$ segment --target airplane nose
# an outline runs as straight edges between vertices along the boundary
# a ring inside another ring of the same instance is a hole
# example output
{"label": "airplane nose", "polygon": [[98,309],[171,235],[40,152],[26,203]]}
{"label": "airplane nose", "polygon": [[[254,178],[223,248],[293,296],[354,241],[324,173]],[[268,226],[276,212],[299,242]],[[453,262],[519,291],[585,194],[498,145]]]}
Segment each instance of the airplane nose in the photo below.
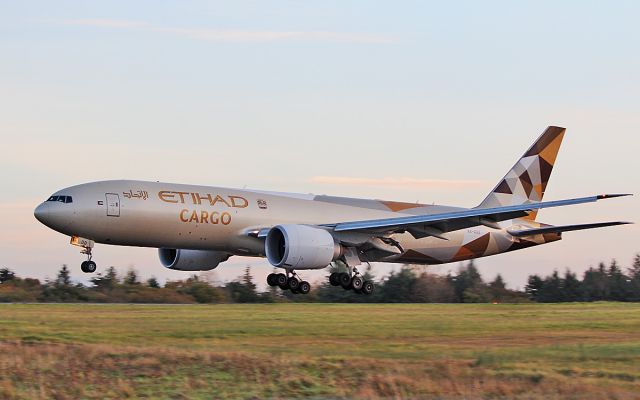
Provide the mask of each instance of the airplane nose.
{"label": "airplane nose", "polygon": [[34,211],[34,215],[37,220],[46,225],[45,221],[48,214],[48,206],[46,203],[42,203],[36,207]]}
{"label": "airplane nose", "polygon": [[72,204],[66,203],[62,203],[58,201],[46,201],[36,207],[34,211],[34,217],[41,223],[50,228],[66,234],[66,230],[71,226],[75,215],[75,210],[72,206]]}

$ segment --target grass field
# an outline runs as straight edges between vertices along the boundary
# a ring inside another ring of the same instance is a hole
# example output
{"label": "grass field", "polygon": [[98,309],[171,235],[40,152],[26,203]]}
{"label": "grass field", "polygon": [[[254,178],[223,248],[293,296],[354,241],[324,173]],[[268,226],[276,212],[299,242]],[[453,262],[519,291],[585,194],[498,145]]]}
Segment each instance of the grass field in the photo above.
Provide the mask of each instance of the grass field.
{"label": "grass field", "polygon": [[0,399],[155,398],[177,399],[246,398],[499,398],[548,399],[583,398],[640,399],[640,304],[599,303],[552,305],[360,305],[338,304],[207,305],[158,306],[154,305],[57,305],[0,304]]}

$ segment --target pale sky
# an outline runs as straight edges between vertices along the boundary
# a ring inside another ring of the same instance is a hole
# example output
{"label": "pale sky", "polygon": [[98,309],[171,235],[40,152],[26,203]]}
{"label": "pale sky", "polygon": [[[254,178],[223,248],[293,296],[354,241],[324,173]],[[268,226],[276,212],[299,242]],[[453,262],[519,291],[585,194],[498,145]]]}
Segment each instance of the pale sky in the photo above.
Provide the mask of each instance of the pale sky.
{"label": "pale sky", "polygon": [[[108,1],[0,1],[0,184],[0,267],[9,267],[22,276],[53,277],[62,263],[72,266],[74,279],[87,282],[78,265],[84,259],[66,237],[48,229],[33,218],[33,208],[57,189],[84,182],[120,178],[189,183],[466,206],[476,206],[548,124],[564,126],[568,130],[544,199],[550,200],[619,192],[638,194],[640,185],[640,24],[640,3],[633,1],[603,2],[570,1],[504,2],[238,1]],[[511,287],[523,287],[529,274],[568,268],[578,272],[614,257],[625,267],[640,250],[640,228],[636,225],[564,234],[561,242],[477,260],[486,280],[501,272]],[[540,212],[539,221],[562,224],[617,220],[640,221],[640,196]],[[178,279],[190,274],[163,269],[155,250],[97,245],[94,252],[99,271],[113,264],[123,271],[134,265],[145,278]],[[250,264],[261,279],[270,269],[264,259],[233,258],[215,270],[218,280],[234,279]],[[373,271],[381,278],[394,267],[378,264]],[[457,263],[431,268],[436,272],[456,271]],[[302,275],[312,281],[325,275],[321,272]]]}

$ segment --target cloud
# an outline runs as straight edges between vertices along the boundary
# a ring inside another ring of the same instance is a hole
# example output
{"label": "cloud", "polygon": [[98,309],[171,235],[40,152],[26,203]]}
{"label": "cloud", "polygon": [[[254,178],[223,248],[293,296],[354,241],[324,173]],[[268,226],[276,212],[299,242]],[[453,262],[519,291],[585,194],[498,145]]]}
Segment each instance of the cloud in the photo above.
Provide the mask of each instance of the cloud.
{"label": "cloud", "polygon": [[284,40],[330,41],[337,42],[366,43],[391,43],[390,39],[379,36],[346,33],[319,31],[266,31],[232,30],[192,29],[168,28],[154,28],[150,30],[158,32],[172,33],[196,39],[208,41],[229,42],[264,42]]}
{"label": "cloud", "polygon": [[353,43],[376,43],[380,44],[393,42],[391,38],[379,35],[342,32],[320,31],[283,31],[261,30],[224,30],[200,28],[158,27],[143,21],[111,19],[76,19],[62,21],[66,25],[74,25],[116,29],[135,29],[147,32],[171,34],[204,41],[221,42],[253,42],[294,41],[323,41]]}
{"label": "cloud", "polygon": [[403,177],[367,178],[344,177],[328,176],[317,176],[310,179],[314,183],[336,185],[365,186],[376,187],[399,188],[412,189],[410,188],[449,189],[462,189],[471,186],[481,186],[485,182],[478,180],[454,180],[432,179],[423,179]]}
{"label": "cloud", "polygon": [[141,28],[149,25],[146,22],[129,20],[109,19],[77,19],[73,20],[66,20],[62,23],[68,25],[76,25],[97,27],[108,28],[124,29],[129,28]]}

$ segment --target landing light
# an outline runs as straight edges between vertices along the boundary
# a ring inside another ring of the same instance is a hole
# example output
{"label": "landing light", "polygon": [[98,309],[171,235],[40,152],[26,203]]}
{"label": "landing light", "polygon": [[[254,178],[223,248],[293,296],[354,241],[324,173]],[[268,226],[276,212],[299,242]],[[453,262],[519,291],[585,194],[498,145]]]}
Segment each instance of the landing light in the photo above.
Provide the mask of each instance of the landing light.
{"label": "landing light", "polygon": [[73,245],[81,247],[94,247],[95,242],[92,240],[83,238],[76,236],[72,236],[70,242],[71,245]]}

